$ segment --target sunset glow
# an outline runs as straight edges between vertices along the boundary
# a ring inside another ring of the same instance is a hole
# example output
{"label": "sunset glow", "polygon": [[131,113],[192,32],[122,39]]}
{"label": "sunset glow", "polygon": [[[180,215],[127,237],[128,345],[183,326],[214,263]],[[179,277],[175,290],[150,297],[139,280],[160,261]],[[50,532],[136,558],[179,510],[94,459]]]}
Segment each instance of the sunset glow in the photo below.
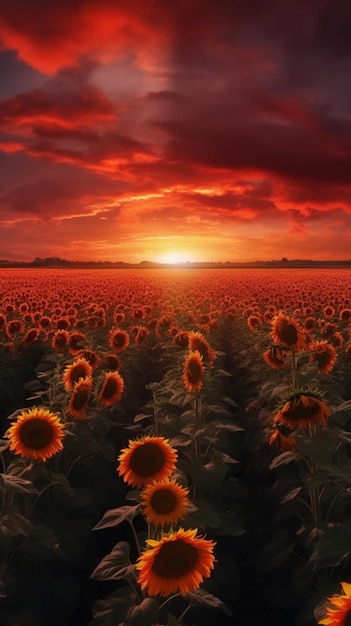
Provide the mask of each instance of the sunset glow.
{"label": "sunset glow", "polygon": [[325,260],[350,258],[351,221],[350,178],[351,144],[348,85],[350,56],[348,4],[343,0],[326,0],[319,3],[255,1],[248,6],[247,0],[195,0],[191,3],[132,0],[95,0],[70,3],[13,0],[2,8],[0,19],[0,259],[29,261],[36,257],[55,256],[72,260],[105,260],[138,263],[145,260],[175,264],[190,261],[247,261],[289,258]]}

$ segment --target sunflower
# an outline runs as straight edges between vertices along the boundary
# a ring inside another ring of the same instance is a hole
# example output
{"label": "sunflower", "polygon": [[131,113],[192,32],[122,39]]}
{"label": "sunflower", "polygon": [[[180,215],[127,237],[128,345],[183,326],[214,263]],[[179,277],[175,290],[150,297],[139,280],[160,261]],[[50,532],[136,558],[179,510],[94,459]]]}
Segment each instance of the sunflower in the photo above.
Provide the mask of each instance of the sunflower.
{"label": "sunflower", "polygon": [[109,335],[109,344],[112,350],[117,353],[126,350],[130,342],[129,334],[125,331],[117,328],[118,329],[111,329]]}
{"label": "sunflower", "polygon": [[62,440],[64,435],[63,430],[63,425],[57,415],[44,408],[38,407],[34,407],[19,414],[16,421],[11,425],[6,434],[10,442],[10,450],[22,457],[27,457],[44,461],[59,452],[63,447]]}
{"label": "sunflower", "polygon": [[40,335],[40,333],[39,329],[34,327],[34,328],[29,329],[24,336],[21,341],[22,346],[28,346],[37,341]]}
{"label": "sunflower", "polygon": [[203,382],[202,378],[204,373],[203,358],[198,350],[194,350],[189,353],[185,360],[182,378],[187,392],[192,393],[197,393],[201,389]]}
{"label": "sunflower", "polygon": [[90,364],[83,358],[78,358],[71,364],[66,367],[63,373],[63,380],[66,391],[71,391],[80,378],[84,378],[83,379],[92,375],[92,368]]}
{"label": "sunflower", "polygon": [[285,424],[292,429],[299,427],[308,428],[313,425],[321,424],[326,425],[327,421],[331,414],[329,407],[321,400],[317,393],[307,391],[303,392],[296,391],[292,393],[286,402],[278,411],[274,419],[274,424],[278,426]]}
{"label": "sunflower", "polygon": [[80,352],[82,349],[81,343],[86,341],[87,339],[86,335],[83,333],[79,331],[75,331],[71,333],[70,333],[68,341],[69,351],[70,353],[74,355]]}
{"label": "sunflower", "polygon": [[319,373],[329,373],[333,368],[335,364],[337,358],[337,354],[334,346],[330,344],[327,340],[315,341],[311,347],[312,353],[309,358],[310,362],[314,361],[317,362],[318,368]]}
{"label": "sunflower", "polygon": [[181,486],[173,479],[166,479],[162,481],[151,482],[143,491],[141,503],[144,510],[144,514],[149,524],[152,523],[156,526],[163,526],[167,524],[173,524],[185,516],[187,508],[189,504],[188,495],[189,491]]}
{"label": "sunflower", "polygon": [[216,354],[205,338],[200,332],[190,331],[188,334],[188,342],[190,351],[198,351],[202,357],[204,362],[211,366],[216,358]]}
{"label": "sunflower", "polygon": [[11,338],[14,337],[16,333],[22,333],[24,329],[24,324],[21,320],[17,319],[13,319],[8,322],[6,326],[6,333],[10,339]]}
{"label": "sunflower", "polygon": [[256,315],[249,315],[249,317],[247,319],[247,324],[250,330],[254,333],[258,332],[257,331],[257,328],[262,325],[262,320],[260,316]]}
{"label": "sunflower", "polygon": [[92,384],[92,379],[89,375],[89,377],[81,378],[75,383],[72,394],[69,401],[68,408],[68,412],[74,417],[78,419],[83,419],[86,415],[86,411],[89,400]]}
{"label": "sunflower", "polygon": [[150,595],[157,595],[168,596],[175,592],[186,594],[198,588],[205,578],[209,577],[214,566],[215,558],[213,552],[215,542],[196,535],[197,529],[186,530],[179,528],[176,532],[163,536],[161,540],[146,540],[151,549],[145,550],[138,559],[136,567],[139,572],[138,580],[143,590],[147,588]]}
{"label": "sunflower", "polygon": [[188,332],[186,331],[178,331],[173,337],[173,342],[177,345],[182,348],[187,348],[189,343]]}
{"label": "sunflower", "polygon": [[120,369],[121,368],[121,364],[119,359],[117,355],[113,354],[106,354],[104,357],[103,362],[103,366],[104,368],[106,363],[106,367],[111,371],[116,371]]}
{"label": "sunflower", "polygon": [[77,356],[85,359],[91,366],[93,370],[97,368],[100,364],[100,358],[98,354],[88,347],[81,350],[77,353]]}
{"label": "sunflower", "polygon": [[296,451],[296,440],[291,434],[288,428],[283,424],[277,425],[279,424],[274,424],[273,428],[273,432],[269,440],[269,445],[274,445],[274,444],[278,445],[281,451]]}
{"label": "sunflower", "polygon": [[274,316],[271,322],[272,327],[271,334],[274,343],[281,344],[289,348],[294,351],[299,351],[304,349],[305,345],[305,336],[303,331],[292,318],[288,317],[281,312]]}
{"label": "sunflower", "polygon": [[326,626],[350,626],[351,622],[351,583],[341,582],[342,589],[344,593],[339,595],[335,595],[328,599],[331,605],[326,607],[326,617],[318,622],[318,624]]}
{"label": "sunflower", "polygon": [[100,390],[98,394],[98,398],[101,403],[102,404],[107,407],[110,407],[121,399],[122,394],[124,389],[124,381],[120,374],[114,371],[110,371],[105,373],[104,381]]}
{"label": "sunflower", "polygon": [[278,346],[273,346],[264,352],[263,353],[263,359],[271,368],[276,369],[284,369],[288,367],[288,364],[284,360],[286,355],[286,351],[282,347]]}
{"label": "sunflower", "polygon": [[69,338],[69,334],[67,330],[57,330],[54,334],[52,341],[52,348],[58,352],[62,352],[68,346]]}
{"label": "sunflower", "polygon": [[123,477],[123,480],[131,486],[140,488],[154,481],[163,480],[171,475],[176,466],[177,456],[177,451],[169,445],[169,440],[162,437],[156,437],[146,436],[138,440],[130,440],[127,448],[122,449],[118,459],[119,465],[118,474]]}

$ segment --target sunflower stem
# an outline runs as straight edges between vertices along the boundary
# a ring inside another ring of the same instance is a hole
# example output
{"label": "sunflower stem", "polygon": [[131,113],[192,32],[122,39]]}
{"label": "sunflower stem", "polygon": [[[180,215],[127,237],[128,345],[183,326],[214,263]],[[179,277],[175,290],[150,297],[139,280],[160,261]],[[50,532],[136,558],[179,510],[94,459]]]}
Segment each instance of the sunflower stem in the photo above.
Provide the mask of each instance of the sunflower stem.
{"label": "sunflower stem", "polygon": [[294,350],[291,351],[292,359],[292,386],[295,391],[297,388],[297,382],[296,375],[297,371],[296,362],[296,355]]}
{"label": "sunflower stem", "polygon": [[141,549],[139,540],[132,520],[128,520],[130,524],[135,542],[139,557],[141,554]]}
{"label": "sunflower stem", "polygon": [[169,602],[175,598],[183,595],[179,592],[175,594],[171,596],[170,596],[159,606],[159,610],[162,610],[167,604]]}

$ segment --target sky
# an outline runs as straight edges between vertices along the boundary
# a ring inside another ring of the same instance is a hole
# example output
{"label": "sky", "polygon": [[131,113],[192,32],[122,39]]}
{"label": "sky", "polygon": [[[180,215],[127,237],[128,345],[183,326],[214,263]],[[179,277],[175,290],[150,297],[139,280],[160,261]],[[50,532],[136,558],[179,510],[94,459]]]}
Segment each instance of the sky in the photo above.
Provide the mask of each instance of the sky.
{"label": "sky", "polygon": [[28,261],[53,256],[71,260],[119,261],[138,263],[144,260],[169,262],[192,261],[244,261],[288,259],[351,259],[351,5],[349,0],[35,0],[13,0],[2,4],[0,15],[0,259]]}

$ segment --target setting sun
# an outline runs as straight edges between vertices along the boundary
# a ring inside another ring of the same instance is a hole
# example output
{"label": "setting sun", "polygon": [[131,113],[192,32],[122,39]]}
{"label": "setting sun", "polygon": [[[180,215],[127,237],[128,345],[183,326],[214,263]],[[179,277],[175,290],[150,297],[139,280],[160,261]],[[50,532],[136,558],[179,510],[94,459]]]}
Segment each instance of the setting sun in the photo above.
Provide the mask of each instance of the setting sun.
{"label": "setting sun", "polygon": [[185,252],[171,251],[170,252],[166,252],[158,256],[155,260],[160,263],[169,264],[179,264],[194,261]]}

